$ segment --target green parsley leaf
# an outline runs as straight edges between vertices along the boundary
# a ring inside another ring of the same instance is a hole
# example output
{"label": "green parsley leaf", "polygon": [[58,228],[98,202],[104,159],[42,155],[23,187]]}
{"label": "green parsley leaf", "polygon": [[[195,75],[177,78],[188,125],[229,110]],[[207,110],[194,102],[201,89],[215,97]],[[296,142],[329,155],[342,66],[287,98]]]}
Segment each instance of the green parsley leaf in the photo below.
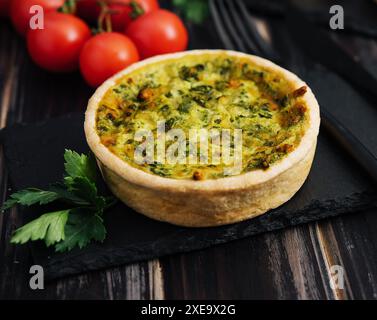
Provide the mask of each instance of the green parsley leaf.
{"label": "green parsley leaf", "polygon": [[50,187],[49,190],[55,192],[59,195],[61,199],[68,203],[75,205],[82,206],[89,206],[92,204],[91,203],[84,199],[79,197],[72,192],[68,190],[64,184],[65,183],[56,183]]}
{"label": "green parsley leaf", "polygon": [[115,204],[116,200],[114,197],[106,197],[99,195],[95,182],[96,178],[96,164],[93,156],[82,155],[70,150],[65,150],[64,158],[66,175],[63,181],[52,185],[47,191],[35,188],[30,188],[19,191],[11,195],[9,199],[3,204],[2,211],[18,204],[29,206],[36,204],[42,205],[52,202],[56,200],[60,200],[66,203],[65,208],[69,205],[69,209],[54,212],[46,213],[15,231],[11,239],[11,243],[18,244],[22,244],[28,241],[44,240],[47,246],[55,245],[55,250],[60,252],[70,250],[77,245],[80,249],[88,244],[91,240],[103,241],[106,235],[106,231],[101,216],[106,209]]}
{"label": "green parsley leaf", "polygon": [[73,178],[76,177],[87,177],[90,181],[95,182],[96,180],[96,164],[94,159],[92,155],[88,156],[84,154],[81,155],[74,151],[69,150],[65,150],[64,156],[65,164],[64,164],[67,175]]}
{"label": "green parsley leaf", "polygon": [[55,248],[57,252],[62,252],[71,250],[77,245],[80,249],[86,246],[91,240],[102,241],[106,238],[106,230],[103,224],[103,220],[100,216],[87,213],[71,213],[67,224],[65,230],[65,239],[61,242],[56,245]]}
{"label": "green parsley leaf", "polygon": [[69,191],[73,193],[78,197],[83,199],[91,204],[97,210],[99,214],[102,214],[103,209],[106,207],[106,200],[103,196],[98,196],[98,193],[96,185],[85,177],[76,177],[74,178],[66,176],[64,180]]}
{"label": "green parsley leaf", "polygon": [[20,228],[15,231],[11,239],[11,243],[16,244],[23,244],[30,240],[32,241],[39,240],[44,240],[47,246],[57,243],[65,238],[65,225],[66,225],[70,210],[59,211],[43,214],[43,215]]}
{"label": "green parsley leaf", "polygon": [[88,178],[84,177],[80,177],[78,176],[73,178],[71,177],[65,177],[64,180],[68,190],[73,193],[80,198],[84,199],[89,202],[93,204],[96,200],[97,196],[97,189],[95,183],[91,182]]}
{"label": "green parsley leaf", "polygon": [[45,191],[40,189],[34,188],[26,188],[28,189],[21,190],[15,193],[13,193],[7,201],[5,201],[1,209],[3,211],[12,207],[17,204],[20,204],[26,206],[30,206],[35,204],[39,204],[41,205],[49,203],[54,201],[62,197],[57,193],[53,191]]}

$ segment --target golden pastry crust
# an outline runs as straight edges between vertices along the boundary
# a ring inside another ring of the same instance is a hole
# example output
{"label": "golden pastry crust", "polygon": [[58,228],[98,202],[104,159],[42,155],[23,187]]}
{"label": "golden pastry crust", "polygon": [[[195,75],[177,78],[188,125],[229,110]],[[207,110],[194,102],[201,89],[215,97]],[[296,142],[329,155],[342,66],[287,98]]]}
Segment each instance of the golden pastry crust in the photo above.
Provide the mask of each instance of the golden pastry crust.
{"label": "golden pastry crust", "polygon": [[273,165],[267,170],[258,170],[230,177],[197,181],[193,180],[179,180],[166,178],[154,175],[138,169],[125,162],[107,149],[101,142],[96,130],[96,114],[99,103],[107,90],[115,84],[117,80],[136,69],[146,65],[167,59],[179,58],[186,55],[218,54],[222,53],[231,56],[248,58],[252,63],[269,69],[273,72],[279,73],[296,88],[300,88],[306,84],[294,74],[262,58],[233,51],[213,50],[197,50],[154,57],[137,63],[115,75],[99,87],[89,102],[85,118],[85,132],[88,143],[96,158],[104,178],[112,192],[129,206],[151,218],[179,225],[194,227],[214,226],[232,223],[251,218],[266,212],[270,209],[275,208],[287,201],[297,192],[304,182],[310,170],[315,150],[320,121],[319,106],[312,92],[309,87],[303,98],[309,113],[310,124],[301,140],[300,144],[281,161]]}

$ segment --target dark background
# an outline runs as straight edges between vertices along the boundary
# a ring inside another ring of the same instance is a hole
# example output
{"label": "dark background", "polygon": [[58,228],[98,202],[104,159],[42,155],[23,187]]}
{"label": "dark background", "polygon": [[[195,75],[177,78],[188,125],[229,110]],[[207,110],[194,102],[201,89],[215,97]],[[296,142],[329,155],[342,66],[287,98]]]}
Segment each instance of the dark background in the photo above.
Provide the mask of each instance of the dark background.
{"label": "dark background", "polygon": [[[85,299],[232,299],[353,299],[377,299],[377,235],[375,231],[377,223],[376,209],[365,212],[359,212],[335,218],[265,234],[194,252],[164,257],[159,259],[66,278],[48,283],[45,290],[34,292],[28,289],[29,269],[32,263],[28,246],[14,246],[9,244],[10,235],[22,222],[18,209],[13,209],[0,217],[0,298]],[[14,31],[8,22],[0,21],[0,128],[21,122],[33,122],[67,114],[72,111],[84,112],[87,100],[94,91],[85,85],[79,74],[53,75],[37,68],[28,57],[24,42]],[[332,36],[355,58],[377,77],[377,46],[375,38],[353,32],[333,32]],[[190,48],[218,48],[223,47],[216,35],[210,17],[203,26],[188,25],[191,36]],[[345,267],[345,290],[332,290],[329,283],[329,267],[336,264]],[[0,161],[0,191],[2,201],[9,193],[8,174],[2,155]],[[260,7],[258,12],[280,16],[280,12],[276,5],[271,7]],[[372,136],[376,136],[376,127],[369,127]],[[322,1],[326,7],[329,1]]]}

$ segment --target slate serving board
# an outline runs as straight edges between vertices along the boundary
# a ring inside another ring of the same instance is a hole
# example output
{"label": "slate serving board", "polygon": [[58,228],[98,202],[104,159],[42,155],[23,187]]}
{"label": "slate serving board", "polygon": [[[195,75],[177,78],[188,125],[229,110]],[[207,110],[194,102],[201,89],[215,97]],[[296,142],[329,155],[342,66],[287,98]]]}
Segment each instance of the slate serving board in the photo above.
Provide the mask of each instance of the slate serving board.
{"label": "slate serving board", "polygon": [[[107,212],[105,220],[108,236],[103,244],[95,243],[82,250],[74,250],[68,253],[58,254],[44,247],[43,243],[36,242],[31,245],[32,253],[35,263],[44,266],[46,279],[50,279],[83,272],[152,258],[173,253],[190,251],[261,233],[370,207],[377,202],[367,177],[352,162],[344,161],[344,154],[322,133],[319,139],[318,148],[312,170],[306,183],[293,199],[284,205],[260,217],[244,222],[222,227],[194,229],[175,226],[149,219],[120,203]],[[44,187],[62,177],[63,169],[63,161],[62,157],[65,147],[82,152],[88,151],[83,132],[83,116],[75,114],[67,117],[51,120],[43,123],[27,125],[17,125],[5,129],[0,133],[13,190],[31,186]],[[22,210],[24,222],[31,219],[37,213],[30,209]],[[101,189],[106,191],[106,187],[102,184]]]}

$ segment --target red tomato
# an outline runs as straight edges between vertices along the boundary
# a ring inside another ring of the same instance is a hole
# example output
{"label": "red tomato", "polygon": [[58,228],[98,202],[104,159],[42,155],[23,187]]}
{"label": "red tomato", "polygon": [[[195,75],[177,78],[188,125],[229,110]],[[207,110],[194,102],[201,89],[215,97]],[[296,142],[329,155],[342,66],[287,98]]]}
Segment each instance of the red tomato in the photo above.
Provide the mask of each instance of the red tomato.
{"label": "red tomato", "polygon": [[[114,0],[108,7],[118,13],[113,13],[111,17],[113,29],[117,31],[124,31],[127,26],[134,20],[132,17],[134,8],[131,3],[133,2],[140,6],[143,12],[142,14],[146,14],[153,11],[159,9],[159,5],[157,0],[138,0],[134,1],[130,0]],[[127,5],[122,5],[122,3]]]}
{"label": "red tomato", "polygon": [[[132,15],[134,11],[133,2],[140,6],[144,14],[155,10],[159,9],[159,5],[157,0],[107,0],[108,5],[110,10],[114,12],[111,16],[112,25],[113,31],[124,31],[125,27],[129,25],[132,21]],[[81,0],[77,2],[77,14],[84,19],[92,23],[96,22],[101,11],[101,7],[98,3],[98,0]]]}
{"label": "red tomato", "polygon": [[29,22],[32,16],[30,13],[30,8],[34,5],[38,5],[44,8],[44,13],[56,10],[64,4],[64,0],[12,0],[10,7],[10,14],[12,22],[17,31],[22,35],[25,35],[29,28]]}
{"label": "red tomato", "polygon": [[45,15],[44,20],[44,29],[30,30],[27,34],[27,44],[30,55],[34,62],[41,67],[50,71],[59,72],[69,72],[78,69],[80,52],[85,43],[91,36],[89,27],[80,19],[72,15],[55,12],[50,12]]}
{"label": "red tomato", "polygon": [[89,40],[83,47],[80,57],[80,68],[81,72],[88,84],[94,87],[98,86],[108,78],[135,62],[139,60],[139,55],[135,46],[129,38],[122,34],[114,32],[107,33],[100,33]]}
{"label": "red tomato", "polygon": [[0,17],[5,17],[9,15],[10,1],[11,0],[0,0]]}
{"label": "red tomato", "polygon": [[188,40],[188,33],[181,19],[175,14],[166,10],[160,9],[144,15],[132,22],[126,30],[126,34],[133,40],[137,47],[142,58],[146,58],[155,55],[181,51],[185,50],[187,48]]}

